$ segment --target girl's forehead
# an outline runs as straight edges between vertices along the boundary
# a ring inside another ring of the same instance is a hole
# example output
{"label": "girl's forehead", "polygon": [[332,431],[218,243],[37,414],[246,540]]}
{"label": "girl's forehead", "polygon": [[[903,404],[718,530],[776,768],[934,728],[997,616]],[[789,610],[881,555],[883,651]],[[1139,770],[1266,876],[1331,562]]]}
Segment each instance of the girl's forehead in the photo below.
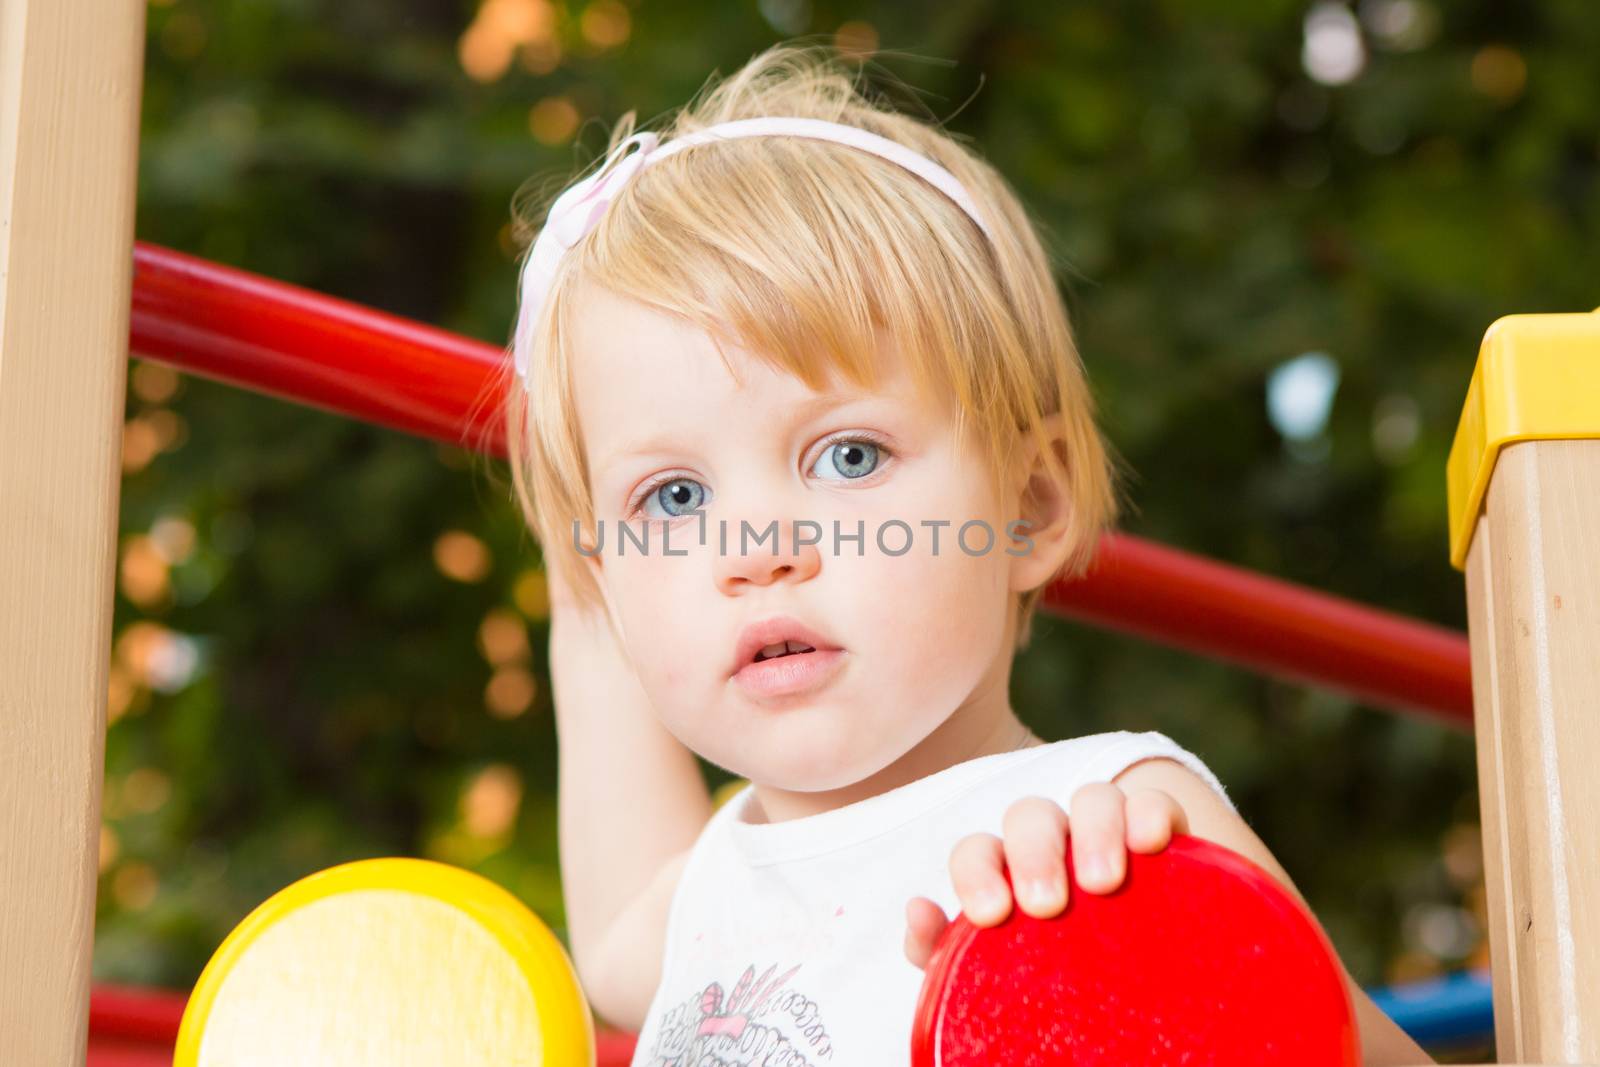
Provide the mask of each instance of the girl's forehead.
{"label": "girl's forehead", "polygon": [[721,449],[736,441],[784,441],[797,432],[835,419],[888,423],[907,431],[924,424],[928,416],[905,390],[863,388],[838,379],[815,391],[790,373],[761,364],[739,367],[740,383],[717,362],[710,373],[723,379],[718,389],[698,389],[687,381],[637,379],[609,384],[611,395],[581,408],[598,419],[584,419],[585,437],[592,457],[600,466],[642,454],[695,446],[711,440]]}
{"label": "girl's forehead", "polygon": [[786,366],[784,360],[745,346],[724,330],[715,337],[697,323],[596,286],[588,286],[575,307],[571,365],[579,406],[611,409],[674,405],[680,409],[767,403],[784,406],[820,401],[883,397],[914,404],[928,391],[917,388],[914,371],[893,339],[882,331],[863,380],[857,380],[838,362],[823,357],[807,368]]}

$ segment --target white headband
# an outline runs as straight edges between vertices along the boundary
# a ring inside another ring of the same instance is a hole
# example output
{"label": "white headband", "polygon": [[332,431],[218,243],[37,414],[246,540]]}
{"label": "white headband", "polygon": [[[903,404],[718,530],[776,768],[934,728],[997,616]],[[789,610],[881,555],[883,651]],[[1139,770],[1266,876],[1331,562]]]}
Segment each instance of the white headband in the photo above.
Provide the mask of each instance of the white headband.
{"label": "white headband", "polygon": [[[865,150],[897,164],[928,181],[961,207],[992,241],[993,235],[960,182],[947,169],[901,144],[859,128],[816,119],[793,117],[763,117],[725,122],[677,138],[658,148],[660,136],[650,131],[637,132],[618,145],[595,174],[569,187],[552,204],[545,224],[524,263],[519,282],[519,311],[513,342],[515,369],[525,389],[529,387],[531,336],[561,258],[593,229],[612,201],[637,171],[678,151],[710,141],[762,135],[787,135],[834,141]],[[640,151],[627,154],[633,145],[640,145]]]}

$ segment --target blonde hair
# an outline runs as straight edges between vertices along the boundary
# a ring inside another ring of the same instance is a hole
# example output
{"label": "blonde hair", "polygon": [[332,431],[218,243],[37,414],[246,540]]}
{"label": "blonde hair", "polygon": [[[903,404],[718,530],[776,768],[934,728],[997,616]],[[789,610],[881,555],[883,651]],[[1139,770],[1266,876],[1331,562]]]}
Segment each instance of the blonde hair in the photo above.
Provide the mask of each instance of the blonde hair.
{"label": "blonde hair", "polygon": [[[593,504],[571,390],[574,293],[591,283],[692,322],[820,390],[834,372],[860,388],[873,388],[880,369],[877,329],[895,338],[924,397],[955,409],[957,443],[975,432],[995,486],[1009,485],[1019,432],[1040,441],[1045,418],[1061,415],[1068,461],[1044,447],[1039,454],[1069,503],[1071,550],[1058,575],[1084,571],[1117,512],[1116,460],[1095,426],[1093,404],[1052,268],[1028,214],[1000,174],[946,132],[892,110],[875,95],[868,95],[827,46],[782,43],[764,51],[669,118],[660,143],[721,122],[763,116],[809,117],[858,127],[908,146],[942,165],[963,184],[996,237],[992,242],[953,201],[908,170],[850,146],[804,138],[756,137],[698,145],[649,166],[633,177],[592,231],[560,264],[533,334],[528,391],[513,379],[505,389],[507,444],[517,500],[551,567],[582,604],[598,605],[599,591],[577,552],[552,551],[567,544],[575,520],[584,531],[594,527]],[[1042,585],[1019,596],[1017,648],[1026,646]],[[523,238],[536,233],[535,217],[519,195],[513,209]],[[614,128],[607,154],[635,131],[633,111]]]}

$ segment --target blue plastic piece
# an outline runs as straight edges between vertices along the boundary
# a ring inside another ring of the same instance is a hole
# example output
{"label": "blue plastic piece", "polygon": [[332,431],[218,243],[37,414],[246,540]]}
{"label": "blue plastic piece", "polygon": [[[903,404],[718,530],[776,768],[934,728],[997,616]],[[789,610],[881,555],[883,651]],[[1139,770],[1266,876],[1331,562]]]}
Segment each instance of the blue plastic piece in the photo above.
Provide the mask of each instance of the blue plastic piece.
{"label": "blue plastic piece", "polygon": [[1491,986],[1488,970],[1458,972],[1438,978],[1368,990],[1375,1004],[1419,1044],[1450,1043],[1472,1040],[1491,1040],[1494,1032]]}

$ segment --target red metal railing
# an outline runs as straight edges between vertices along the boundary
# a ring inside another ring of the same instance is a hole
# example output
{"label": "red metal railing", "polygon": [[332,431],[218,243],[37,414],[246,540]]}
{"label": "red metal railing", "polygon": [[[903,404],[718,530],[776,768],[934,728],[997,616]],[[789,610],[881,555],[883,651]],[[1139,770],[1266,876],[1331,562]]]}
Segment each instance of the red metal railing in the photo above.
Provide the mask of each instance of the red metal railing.
{"label": "red metal railing", "polygon": [[1420,712],[1455,727],[1470,730],[1473,717],[1468,640],[1460,632],[1371,607],[1127,535],[1115,535],[1103,545],[1090,572],[1079,580],[1053,584],[1043,603],[1057,613],[1258,670],[1263,673],[1336,689],[1371,704]]}
{"label": "red metal railing", "polygon": [[[464,447],[504,456],[502,430],[496,415],[506,360],[505,349],[141,241],[136,245],[131,328],[132,352],[197,375]],[[1458,728],[1470,727],[1472,712],[1468,647],[1465,635],[1119,533],[1108,540],[1093,571],[1083,579],[1051,586],[1042,606],[1054,612],[1300,682],[1329,687],[1377,705],[1427,713]]]}
{"label": "red metal railing", "polygon": [[495,379],[505,355],[502,349],[423,324],[140,241],[135,246],[130,332],[131,352],[195,374],[320,409],[466,447],[483,448],[503,456],[503,438],[494,417]]}

